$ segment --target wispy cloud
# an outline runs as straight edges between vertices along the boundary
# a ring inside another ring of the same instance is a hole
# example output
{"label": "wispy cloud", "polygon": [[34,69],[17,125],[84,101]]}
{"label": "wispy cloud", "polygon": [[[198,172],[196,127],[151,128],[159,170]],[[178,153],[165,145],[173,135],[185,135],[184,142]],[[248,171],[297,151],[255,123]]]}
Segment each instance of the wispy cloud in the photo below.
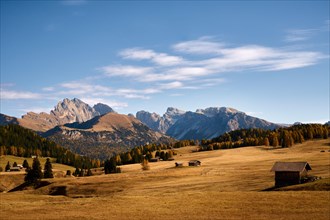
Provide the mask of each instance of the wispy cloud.
{"label": "wispy cloud", "polygon": [[[129,59],[138,61],[147,60],[151,60],[153,64],[147,65],[144,63],[135,66],[127,65],[111,65],[99,68],[107,77],[124,77],[134,81],[143,82],[161,82],[168,81],[193,82],[197,80],[213,78],[218,78],[218,74],[230,73],[240,71],[247,71],[251,70],[260,71],[277,71],[304,67],[313,65],[323,59],[328,57],[319,52],[284,48],[276,48],[259,45],[251,45],[229,46],[229,44],[217,41],[213,38],[208,37],[204,37],[199,39],[190,41],[180,42],[171,46],[174,50],[174,53],[188,54],[190,56],[185,57],[174,55],[170,55],[163,53],[158,53],[153,50],[148,50],[136,48],[126,49],[120,52],[118,55],[124,59]],[[156,61],[159,57],[165,58],[162,62]],[[164,60],[172,60],[173,62],[168,61],[166,66]],[[196,56],[192,59],[187,58],[192,56]]]}
{"label": "wispy cloud", "polygon": [[146,50],[138,48],[130,48],[128,49],[123,50],[118,54],[121,56],[125,59],[138,60],[149,60],[155,63],[156,64],[163,66],[169,66],[181,64],[185,61],[181,58],[181,57],[169,55],[165,53],[157,53],[152,50]]}
{"label": "wispy cloud", "polygon": [[287,31],[287,34],[285,38],[285,41],[290,42],[304,41],[309,39],[314,35],[317,30],[315,29],[292,29]]}
{"label": "wispy cloud", "polygon": [[206,55],[215,54],[221,53],[222,48],[225,48],[225,44],[224,43],[220,43],[212,40],[213,38],[208,36],[206,37],[202,37],[196,40],[187,41],[181,42],[178,43],[173,45],[172,48],[176,51],[187,53],[196,54],[202,54]]}
{"label": "wispy cloud", "polygon": [[24,91],[20,91],[10,90],[1,89],[0,94],[1,92],[1,99],[38,99],[42,98],[42,96],[41,94]]}

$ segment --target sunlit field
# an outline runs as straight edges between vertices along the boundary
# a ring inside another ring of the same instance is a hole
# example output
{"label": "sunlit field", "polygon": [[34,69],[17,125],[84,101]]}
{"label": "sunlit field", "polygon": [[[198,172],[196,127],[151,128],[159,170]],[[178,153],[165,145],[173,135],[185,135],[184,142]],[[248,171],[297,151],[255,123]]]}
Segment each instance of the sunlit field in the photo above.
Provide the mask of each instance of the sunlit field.
{"label": "sunlit field", "polygon": [[[116,174],[74,178],[57,178],[49,180],[46,186],[35,189],[29,189],[21,191],[1,193],[1,218],[6,219],[149,219],[311,219],[330,219],[330,199],[329,186],[330,154],[329,139],[325,140],[311,141],[285,149],[274,149],[267,147],[252,147],[192,153],[197,147],[188,147],[177,149],[177,154],[174,161],[169,161],[150,163],[150,170],[142,171],[140,164],[126,165],[121,167],[122,173]],[[274,173],[269,172],[275,161],[306,161],[313,167],[309,174],[322,177],[321,182],[311,183],[320,185],[316,187],[307,187],[303,185],[287,187],[287,191],[262,191],[274,186]],[[188,167],[188,161],[193,159],[200,160],[202,164],[200,167]],[[183,162],[184,168],[175,168],[175,162]],[[3,172],[0,177],[3,184],[4,178]]]}

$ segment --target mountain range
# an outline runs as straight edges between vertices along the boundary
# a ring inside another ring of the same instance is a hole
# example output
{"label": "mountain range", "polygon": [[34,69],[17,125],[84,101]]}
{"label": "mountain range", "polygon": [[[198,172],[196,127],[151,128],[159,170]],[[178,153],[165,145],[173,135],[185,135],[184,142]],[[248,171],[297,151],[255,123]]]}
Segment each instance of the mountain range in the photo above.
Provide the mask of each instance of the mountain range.
{"label": "mountain range", "polygon": [[232,108],[222,107],[220,108],[214,107],[203,109],[198,109],[194,112],[188,111],[187,112],[173,108],[168,108],[165,114],[161,116],[155,113],[151,113],[144,111],[137,112],[136,117],[144,123],[154,130],[180,140],[187,139],[211,139],[230,131],[240,129],[256,128],[269,129],[274,129],[280,127],[278,124],[273,123],[254,117],[248,115],[242,112]]}
{"label": "mountain range", "polygon": [[186,139],[211,139],[229,131],[246,128],[251,128],[274,129],[281,126],[246,114],[233,108],[221,107],[222,108],[212,107],[204,109],[199,109],[194,112],[190,111],[184,111],[171,107],[161,116],[156,113],[152,113],[145,111],[140,111],[136,113],[136,118],[132,115],[125,115],[116,113],[111,107],[101,103],[96,104],[92,107],[77,98],[73,99],[65,99],[59,102],[50,113],[39,113],[29,112],[19,119],[5,115],[0,114],[0,125],[11,124],[17,124],[21,126],[35,131],[47,138],[52,140],[76,153],[87,155],[91,157],[104,159],[113,153],[123,151],[136,146],[151,143],[168,143],[173,142],[173,138],[181,140]]}

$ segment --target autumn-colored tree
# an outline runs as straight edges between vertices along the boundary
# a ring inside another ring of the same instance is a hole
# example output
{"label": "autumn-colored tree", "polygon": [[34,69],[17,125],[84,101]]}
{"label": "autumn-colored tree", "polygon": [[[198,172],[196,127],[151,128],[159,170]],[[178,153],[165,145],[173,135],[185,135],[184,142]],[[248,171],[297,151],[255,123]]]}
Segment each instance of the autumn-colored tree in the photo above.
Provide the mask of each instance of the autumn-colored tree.
{"label": "autumn-colored tree", "polygon": [[142,164],[141,162],[142,170],[150,170],[150,167],[148,161],[149,160],[143,159]]}
{"label": "autumn-colored tree", "polygon": [[264,144],[265,146],[269,146],[270,145],[269,140],[267,137],[264,139]]}

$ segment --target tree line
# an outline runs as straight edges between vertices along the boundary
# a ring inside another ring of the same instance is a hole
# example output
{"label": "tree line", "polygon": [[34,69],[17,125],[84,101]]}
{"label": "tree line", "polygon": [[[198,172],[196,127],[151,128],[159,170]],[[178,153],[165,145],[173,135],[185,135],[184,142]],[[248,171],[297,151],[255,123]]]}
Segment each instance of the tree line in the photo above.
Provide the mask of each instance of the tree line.
{"label": "tree line", "polygon": [[71,166],[82,168],[89,168],[100,167],[101,163],[100,161],[95,159],[91,159],[87,157],[78,155],[58,145],[54,142],[43,138],[34,132],[28,129],[22,127],[18,125],[11,124],[4,126],[0,126],[0,155],[11,155],[21,157],[30,157],[34,156],[39,157],[49,157],[56,158],[56,163],[60,163],[65,164]]}
{"label": "tree line", "polygon": [[224,149],[241,147],[250,146],[259,146],[263,145],[283,148],[290,147],[296,144],[302,143],[307,140],[318,139],[322,138],[327,139],[330,133],[330,126],[326,125],[316,124],[301,124],[285,128],[279,128],[274,130],[252,129],[244,129],[232,131],[224,134],[218,137],[211,140],[202,140],[202,150],[209,150]]}

